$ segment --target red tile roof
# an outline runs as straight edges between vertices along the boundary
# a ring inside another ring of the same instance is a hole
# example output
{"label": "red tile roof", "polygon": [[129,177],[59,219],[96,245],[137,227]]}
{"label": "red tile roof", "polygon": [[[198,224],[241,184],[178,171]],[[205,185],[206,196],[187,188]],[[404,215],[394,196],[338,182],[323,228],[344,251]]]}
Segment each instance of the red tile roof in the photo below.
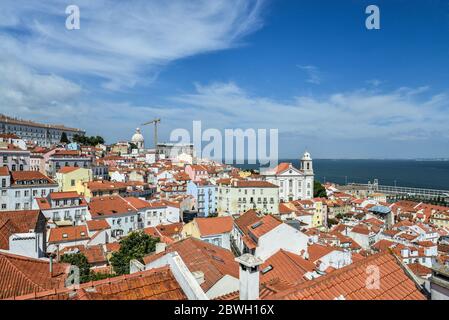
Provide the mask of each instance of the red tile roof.
{"label": "red tile roof", "polygon": [[47,184],[55,184],[55,181],[54,181],[48,177],[41,173],[37,171],[14,171],[11,174],[12,179],[14,182],[21,181],[44,180]]}
{"label": "red tile roof", "polygon": [[102,280],[81,284],[78,290],[68,289],[54,290],[36,294],[31,294],[15,298],[18,300],[187,300],[187,297],[176,280],[168,267],[159,268]]}
{"label": "red tile roof", "polygon": [[89,230],[89,232],[96,231],[104,230],[106,229],[110,229],[111,227],[107,221],[102,219],[100,220],[92,220],[86,221],[87,226]]}
{"label": "red tile roof", "polygon": [[195,218],[194,220],[197,225],[200,232],[201,236],[207,236],[220,234],[227,233],[231,232],[233,225],[233,218],[229,216],[224,217],[202,218]]}
{"label": "red tile roof", "polygon": [[3,299],[28,294],[34,292],[39,292],[59,288],[63,288],[69,265],[60,263],[53,263],[53,275],[50,274],[49,262],[16,255],[8,254],[0,252],[0,299]]}
{"label": "red tile roof", "polygon": [[310,261],[304,259],[298,255],[281,249],[264,262],[260,267],[261,273],[260,278],[262,283],[278,278],[292,284],[296,284],[305,280],[304,275],[308,272],[313,272],[316,266]]}
{"label": "red tile roof", "polygon": [[9,176],[9,170],[7,166],[2,166],[4,167],[0,167],[0,176]]}
{"label": "red tile roof", "polygon": [[258,222],[247,227],[247,230],[257,239],[269,232],[278,226],[282,224],[282,223],[283,222],[271,215],[266,215]]}
{"label": "red tile roof", "polygon": [[68,166],[66,167],[62,167],[58,172],[58,173],[65,174],[73,172],[81,168],[79,167],[72,167]]}
{"label": "red tile roof", "polygon": [[237,187],[242,188],[279,188],[278,186],[271,183],[267,181],[263,181],[255,180],[252,181],[248,180],[238,180],[240,181],[236,181],[236,183]]}
{"label": "red tile roof", "polygon": [[0,212],[0,249],[9,250],[9,240],[10,236],[16,233],[27,233],[31,230],[35,231],[38,227],[38,223],[41,218],[45,222],[45,217],[41,214],[39,210],[29,210],[25,211],[14,211]]}
{"label": "red tile roof", "polygon": [[50,229],[48,243],[70,242],[88,240],[89,238],[87,228],[84,224],[81,226],[74,226],[55,228]]}
{"label": "red tile roof", "polygon": [[130,212],[134,212],[137,210],[130,203],[120,196],[106,196],[102,197],[92,198],[89,204],[89,210],[92,217],[99,217],[109,215],[125,214]]}
{"label": "red tile roof", "polygon": [[78,193],[74,191],[69,191],[71,192],[54,192],[49,195],[49,198],[52,200],[71,199],[74,198],[81,198],[81,197]]}
{"label": "red tile roof", "polygon": [[313,244],[308,246],[307,251],[307,252],[309,256],[309,261],[315,262],[320,259],[324,256],[334,251],[343,251],[338,247],[334,247],[326,246],[318,244]]}
{"label": "red tile roof", "polygon": [[[337,298],[342,298],[348,300],[425,300],[426,298],[419,290],[416,284],[413,282],[402,268],[399,261],[392,254],[386,253],[374,255],[311,281],[305,282],[292,288],[271,296],[270,299],[279,300],[333,300]],[[367,267],[372,266],[378,267],[380,272],[379,289],[371,288],[367,284]]]}
{"label": "red tile roof", "polygon": [[229,275],[239,279],[239,268],[238,263],[234,260],[235,258],[231,251],[225,249],[195,238],[188,238],[167,246],[165,252],[149,255],[143,258],[145,265],[160,258],[168,253],[177,251],[188,268],[191,272],[199,271],[203,271],[205,281],[201,286],[206,292],[218,281],[225,275]]}
{"label": "red tile roof", "polygon": [[244,234],[248,234],[248,226],[252,225],[260,220],[261,218],[258,213],[254,210],[249,210],[237,218],[234,222],[237,226]]}

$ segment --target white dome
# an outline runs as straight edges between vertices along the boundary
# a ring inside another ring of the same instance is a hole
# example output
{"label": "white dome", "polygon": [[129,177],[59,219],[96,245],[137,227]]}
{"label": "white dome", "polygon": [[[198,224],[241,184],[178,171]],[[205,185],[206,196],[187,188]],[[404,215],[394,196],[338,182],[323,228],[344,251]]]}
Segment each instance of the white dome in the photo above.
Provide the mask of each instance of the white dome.
{"label": "white dome", "polygon": [[306,151],[303,156],[302,159],[303,160],[312,160],[310,153]]}
{"label": "white dome", "polygon": [[142,134],[141,133],[140,128],[138,128],[137,127],[136,132],[132,137],[131,141],[134,143],[144,142],[144,138]]}

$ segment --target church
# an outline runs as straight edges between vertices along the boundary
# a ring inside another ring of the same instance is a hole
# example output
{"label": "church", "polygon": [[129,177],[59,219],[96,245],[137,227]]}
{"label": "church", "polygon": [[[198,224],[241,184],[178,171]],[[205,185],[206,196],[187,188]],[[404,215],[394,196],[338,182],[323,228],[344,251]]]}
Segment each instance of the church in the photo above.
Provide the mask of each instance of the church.
{"label": "church", "polygon": [[310,153],[306,152],[300,160],[300,168],[298,169],[293,166],[292,163],[281,163],[272,170],[264,172],[265,180],[278,186],[279,186],[279,200],[285,202],[297,200],[312,199],[314,192],[313,188],[314,186],[314,179],[313,162]]}

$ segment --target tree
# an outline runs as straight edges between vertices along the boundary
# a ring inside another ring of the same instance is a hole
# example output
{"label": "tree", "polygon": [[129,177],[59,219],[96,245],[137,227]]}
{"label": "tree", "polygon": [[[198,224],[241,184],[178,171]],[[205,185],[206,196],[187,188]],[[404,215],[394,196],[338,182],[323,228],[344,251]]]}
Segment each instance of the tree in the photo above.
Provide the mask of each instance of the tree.
{"label": "tree", "polygon": [[95,146],[99,144],[104,144],[105,142],[105,140],[100,136],[80,136],[82,135],[75,134],[73,137],[73,141],[79,144],[84,145],[91,146]]}
{"label": "tree", "polygon": [[64,263],[68,263],[70,264],[78,267],[80,272],[80,283],[84,283],[90,281],[90,267],[91,267],[85,255],[81,253],[77,253],[73,254],[66,254],[62,255],[60,261]]}
{"label": "tree", "polygon": [[129,264],[131,260],[136,259],[141,262],[143,262],[143,257],[148,254],[155,251],[155,245],[159,242],[159,238],[154,238],[148,235],[141,231],[137,232],[133,232],[126,237],[120,241],[120,247],[119,251],[112,254],[110,261],[114,269],[115,273],[121,275],[125,274],[129,274],[130,270]]}
{"label": "tree", "polygon": [[129,146],[131,150],[138,149],[137,145],[135,143],[131,142],[130,141]]}
{"label": "tree", "polygon": [[88,262],[86,256],[82,253],[77,253],[73,254],[65,254],[61,256],[61,262],[70,264],[78,267],[80,271],[80,283],[83,283],[91,281],[102,280],[107,278],[111,278],[117,276],[116,274],[102,273],[96,273],[91,270],[91,266]]}
{"label": "tree", "polygon": [[327,198],[327,195],[326,190],[322,184],[319,181],[315,180],[314,183],[314,197],[317,198]]}
{"label": "tree", "polygon": [[61,138],[60,141],[62,143],[70,143],[70,141],[68,139],[66,132],[62,132]]}

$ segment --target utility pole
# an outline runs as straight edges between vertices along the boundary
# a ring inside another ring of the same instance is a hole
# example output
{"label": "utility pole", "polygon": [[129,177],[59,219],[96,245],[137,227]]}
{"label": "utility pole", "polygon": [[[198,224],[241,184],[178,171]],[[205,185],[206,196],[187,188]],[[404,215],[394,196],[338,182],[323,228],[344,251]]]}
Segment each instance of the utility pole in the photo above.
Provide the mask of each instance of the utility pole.
{"label": "utility pole", "polygon": [[157,118],[153,120],[142,124],[142,126],[146,126],[149,125],[154,124],[154,139],[155,157],[157,161],[158,159],[157,151],[158,137],[158,124],[160,124],[161,120],[160,118]]}

